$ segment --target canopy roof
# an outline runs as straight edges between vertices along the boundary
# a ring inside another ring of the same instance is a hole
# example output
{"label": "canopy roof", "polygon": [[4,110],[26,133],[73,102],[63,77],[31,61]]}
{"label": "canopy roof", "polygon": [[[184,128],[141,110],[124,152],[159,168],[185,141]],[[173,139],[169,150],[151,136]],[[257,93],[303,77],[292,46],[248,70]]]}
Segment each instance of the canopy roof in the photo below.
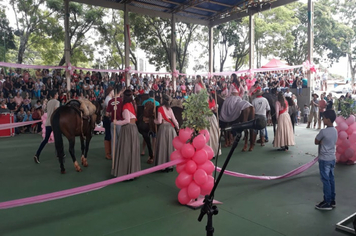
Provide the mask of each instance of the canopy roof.
{"label": "canopy roof", "polygon": [[241,18],[249,15],[249,12],[255,13],[277,7],[293,2],[298,0],[219,0],[72,0],[75,2],[115,9],[124,10],[125,3],[129,12],[133,12],[141,14],[165,18],[172,18],[172,13],[176,17],[176,21],[205,25],[215,26],[232,20]]}
{"label": "canopy roof", "polygon": [[272,59],[266,64],[261,67],[263,68],[277,68],[286,67],[286,64],[277,59],[274,58]]}

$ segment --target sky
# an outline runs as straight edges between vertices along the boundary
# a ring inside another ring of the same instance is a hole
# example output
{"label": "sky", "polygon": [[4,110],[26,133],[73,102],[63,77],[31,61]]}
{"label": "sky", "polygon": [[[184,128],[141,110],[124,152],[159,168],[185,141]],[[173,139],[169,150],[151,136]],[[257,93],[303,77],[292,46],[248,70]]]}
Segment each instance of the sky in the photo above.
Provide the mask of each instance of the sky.
{"label": "sky", "polygon": [[[339,63],[335,63],[330,69],[327,64],[322,64],[322,66],[328,68],[328,71],[333,74],[337,74],[346,77],[350,77],[348,70],[347,59],[345,56],[344,58],[340,58]],[[190,65],[187,69],[187,73],[194,73],[193,69],[194,63],[194,59],[198,59],[192,55],[199,55],[199,51],[201,51],[201,48],[200,48],[195,45],[189,47],[189,49],[191,57],[190,56],[190,61],[189,65]],[[13,11],[10,7],[7,7],[7,11],[8,13],[7,15],[10,22],[10,24],[14,29],[16,22]],[[145,62],[146,66],[145,67],[147,72],[150,72],[155,71],[155,67],[153,65],[149,65],[146,59]],[[228,57],[227,62],[226,60],[225,67],[227,67],[232,66],[233,62],[232,62],[231,58]],[[10,6],[9,3],[10,0],[0,0],[0,4],[2,4],[6,6]],[[267,63],[269,60],[273,58],[274,57],[269,57],[267,58],[262,58],[262,65]],[[145,58],[144,53],[141,51],[138,52],[139,57]],[[302,2],[307,4],[307,0],[299,0]],[[215,62],[219,62],[219,58],[216,58]],[[229,54],[231,53],[230,51]]]}

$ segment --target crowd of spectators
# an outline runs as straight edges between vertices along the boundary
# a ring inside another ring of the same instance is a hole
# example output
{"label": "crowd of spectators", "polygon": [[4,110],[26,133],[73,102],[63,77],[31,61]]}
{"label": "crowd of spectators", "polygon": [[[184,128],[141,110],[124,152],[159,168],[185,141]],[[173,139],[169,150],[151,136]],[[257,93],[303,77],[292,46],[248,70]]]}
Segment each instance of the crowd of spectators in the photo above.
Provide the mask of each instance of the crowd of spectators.
{"label": "crowd of spectators", "polygon": [[[35,119],[40,119],[40,114],[45,113],[46,104],[52,91],[58,91],[61,104],[65,104],[69,99],[69,94],[67,90],[67,83],[64,70],[51,70],[45,69],[32,71],[19,69],[15,70],[11,69],[6,72],[1,68],[0,75],[0,99],[1,109],[6,109],[16,114],[15,121],[27,121]],[[137,74],[132,74],[130,84],[126,86],[124,73],[117,73],[85,72],[81,70],[74,70],[70,84],[70,99],[81,99],[85,98],[91,101],[98,100],[103,100],[105,97],[105,90],[110,86],[120,83],[125,87],[131,88],[135,96],[142,94],[148,94],[150,90],[159,91],[163,94],[167,94],[173,98],[185,100],[193,92],[195,79],[195,76],[181,76],[177,78],[175,91],[170,75],[165,76]],[[280,72],[276,73],[270,72],[255,74],[256,82],[265,92],[269,92],[273,87],[280,91],[289,93],[288,88],[298,88],[297,96],[301,96],[303,88],[307,86],[307,81],[301,70],[295,73],[287,72]],[[215,90],[224,97],[224,91],[229,88],[232,81],[229,76],[215,76],[212,78],[202,77],[203,81],[208,89]],[[240,84],[245,90],[244,98],[248,100],[249,93],[246,80],[250,78],[245,74],[239,77]]]}

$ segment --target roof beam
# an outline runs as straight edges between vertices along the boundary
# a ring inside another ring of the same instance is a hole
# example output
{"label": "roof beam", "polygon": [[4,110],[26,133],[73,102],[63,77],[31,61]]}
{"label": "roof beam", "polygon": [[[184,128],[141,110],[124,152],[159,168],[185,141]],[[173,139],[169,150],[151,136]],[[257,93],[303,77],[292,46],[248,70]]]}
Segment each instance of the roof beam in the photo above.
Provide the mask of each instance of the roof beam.
{"label": "roof beam", "polygon": [[[127,5],[127,8],[129,12],[137,13],[138,14],[145,15],[153,17],[159,17],[167,19],[171,19],[172,18],[172,14],[143,8]],[[71,1],[90,5],[97,6],[114,9],[120,10],[124,11],[124,4],[122,4],[115,2],[103,0],[99,1],[95,0],[73,0]],[[209,21],[208,20],[200,19],[194,19],[183,16],[176,15],[174,16],[177,22],[180,22],[196,24],[208,26],[209,25]]]}
{"label": "roof beam", "polygon": [[[199,7],[193,6],[191,8],[203,11],[207,11],[209,12],[216,13],[219,11],[208,9],[203,8]],[[181,6],[182,5],[178,3],[173,1],[167,0],[161,0],[164,2],[172,4],[179,5]]]}
{"label": "roof beam", "polygon": [[[271,5],[268,4],[268,2],[261,3],[264,4],[262,8],[261,9],[259,5],[256,7],[252,7],[248,8],[248,11],[252,11],[254,13],[253,14],[267,10],[274,8],[275,8],[294,2],[298,1],[296,0],[278,0],[280,1],[271,2],[270,1]],[[250,14],[246,10],[235,13],[231,13],[229,16],[219,19],[211,20],[210,23],[211,26],[214,26],[222,24],[227,22],[245,17],[249,15]]]}
{"label": "roof beam", "polygon": [[195,6],[206,1],[207,0],[191,0],[186,4],[180,4],[179,7],[176,8],[171,11],[171,13],[177,13],[181,11],[185,11],[187,9]]}
{"label": "roof beam", "polygon": [[207,1],[210,2],[210,3],[222,6],[228,7],[232,7],[232,5],[227,4],[214,1],[210,1],[209,0]]}

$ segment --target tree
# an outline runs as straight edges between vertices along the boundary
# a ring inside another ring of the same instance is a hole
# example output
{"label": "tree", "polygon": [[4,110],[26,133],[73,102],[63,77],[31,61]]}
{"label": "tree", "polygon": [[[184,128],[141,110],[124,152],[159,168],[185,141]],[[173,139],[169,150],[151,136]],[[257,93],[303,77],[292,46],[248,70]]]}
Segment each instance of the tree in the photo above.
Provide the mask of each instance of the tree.
{"label": "tree", "polygon": [[346,52],[348,59],[348,63],[350,68],[352,81],[352,86],[355,82],[356,76],[356,7],[355,9],[356,0],[351,0],[347,1],[344,1],[339,7],[340,12],[343,17],[342,18],[342,19],[346,26],[350,28],[352,30],[352,34],[350,35],[350,39],[347,46],[345,45],[344,44],[344,49]]}
{"label": "tree", "polygon": [[1,28],[0,35],[0,58],[4,58],[3,59],[4,62],[6,58],[5,56],[8,50],[15,49],[16,49],[15,42],[15,41],[12,28],[9,26],[9,22],[6,17],[5,10],[6,9],[0,9],[0,30]]}
{"label": "tree", "polygon": [[58,23],[58,21],[54,21],[51,17],[54,13],[53,11],[41,10],[44,6],[45,0],[10,0],[10,4],[14,12],[15,17],[16,21],[16,30],[14,34],[19,37],[19,44],[17,56],[17,63],[22,64],[24,60],[24,56],[26,52],[31,45],[36,42],[37,37],[30,37],[32,36],[45,37],[49,36],[56,40],[58,39],[56,36],[58,32],[61,28]]}
{"label": "tree", "polygon": [[[111,18],[109,22],[98,26],[98,30],[100,33],[100,38],[96,43],[103,48],[106,46],[108,50],[103,49],[101,52],[103,55],[107,55],[103,58],[106,58],[106,63],[112,67],[118,68],[123,70],[125,66],[125,57],[124,52],[125,50],[124,45],[125,47],[124,31],[123,12],[115,10],[109,10]],[[136,56],[134,52],[136,48],[136,43],[131,39],[130,54],[130,60],[133,64],[137,70],[137,60]],[[130,38],[132,39],[132,34]]]}
{"label": "tree", "polygon": [[[95,30],[97,27],[103,24],[102,19],[105,14],[104,9],[99,7],[81,4],[80,3],[70,2],[69,5],[69,10],[70,18],[69,23],[70,27],[69,31],[70,47],[71,61],[74,65],[79,62],[85,62],[92,61],[94,48],[88,43],[88,39],[96,33]],[[47,5],[50,10],[54,12],[57,19],[61,19],[64,23],[64,2],[61,0],[47,0]],[[65,57],[64,52],[59,62],[59,66],[65,65]],[[64,40],[64,33],[63,30],[61,34]]]}
{"label": "tree", "polygon": [[[171,68],[171,25],[170,20],[158,18],[151,18],[151,17],[134,14],[130,14],[130,20],[133,31],[133,35],[138,43],[139,47],[145,51],[151,64],[154,64],[157,70],[164,68],[169,71],[175,70],[177,68]],[[195,32],[198,27],[197,25],[178,22],[176,25],[176,47],[176,58],[178,70],[184,72],[189,59],[189,54],[187,50],[190,43],[195,40],[194,35]]]}

